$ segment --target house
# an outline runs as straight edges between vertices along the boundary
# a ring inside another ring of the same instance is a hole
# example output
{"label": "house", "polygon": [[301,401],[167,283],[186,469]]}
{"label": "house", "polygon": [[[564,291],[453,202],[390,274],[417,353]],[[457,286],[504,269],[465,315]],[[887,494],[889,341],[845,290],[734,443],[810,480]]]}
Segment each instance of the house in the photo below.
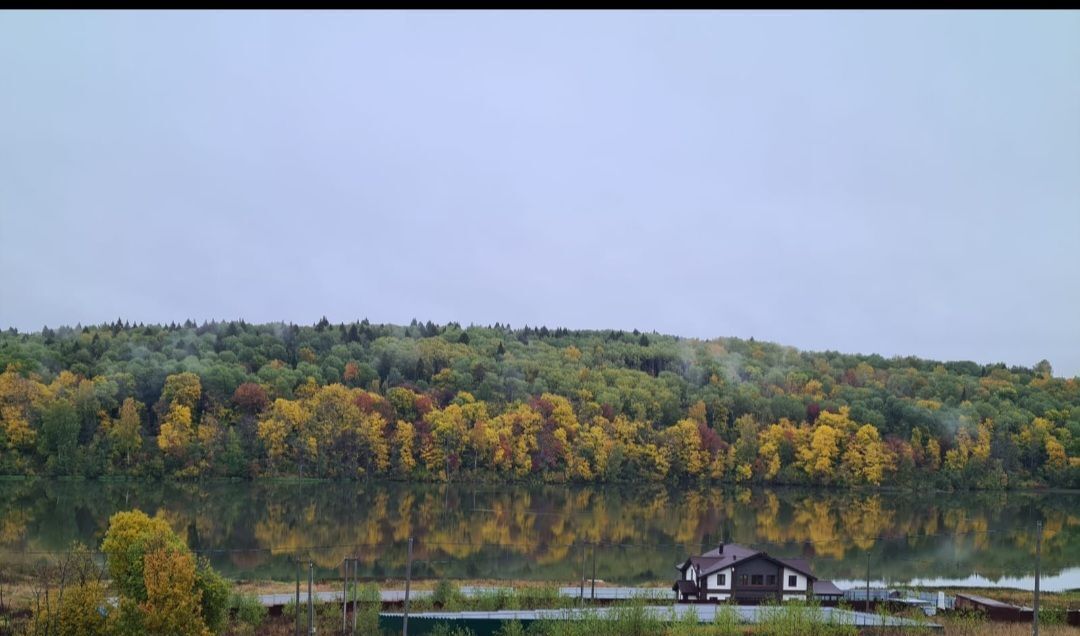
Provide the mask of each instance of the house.
{"label": "house", "polygon": [[769,600],[817,600],[823,603],[836,603],[844,594],[831,581],[822,581],[813,575],[807,563],[800,559],[781,559],[742,545],[722,543],[715,549],[698,556],[693,556],[676,566],[680,576],[673,586],[678,600],[689,602],[726,601],[749,604],[754,604]]}

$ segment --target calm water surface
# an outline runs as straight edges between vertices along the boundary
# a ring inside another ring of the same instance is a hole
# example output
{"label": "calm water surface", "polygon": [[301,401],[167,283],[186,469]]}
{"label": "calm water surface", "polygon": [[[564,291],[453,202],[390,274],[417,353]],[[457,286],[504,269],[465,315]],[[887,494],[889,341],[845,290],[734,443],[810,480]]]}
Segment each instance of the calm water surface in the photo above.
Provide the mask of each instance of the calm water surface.
{"label": "calm water surface", "polygon": [[1080,494],[1009,493],[932,494],[837,492],[824,490],[731,488],[512,486],[260,482],[185,484],[125,482],[68,482],[41,480],[0,482],[0,570],[28,568],[79,541],[98,547],[112,513],[135,508],[163,515],[192,547],[204,553],[220,571],[232,577],[290,579],[292,556],[313,559],[322,576],[334,576],[344,556],[359,556],[366,577],[400,578],[404,571],[407,538],[415,537],[413,576],[576,581],[583,565],[591,572],[595,548],[597,578],[628,585],[672,579],[675,562],[712,546],[723,537],[780,555],[807,557],[820,577],[865,584],[868,554],[872,581],[937,585],[961,583],[1031,588],[1033,582],[1036,521],[1043,521],[1043,590],[1080,588]]}

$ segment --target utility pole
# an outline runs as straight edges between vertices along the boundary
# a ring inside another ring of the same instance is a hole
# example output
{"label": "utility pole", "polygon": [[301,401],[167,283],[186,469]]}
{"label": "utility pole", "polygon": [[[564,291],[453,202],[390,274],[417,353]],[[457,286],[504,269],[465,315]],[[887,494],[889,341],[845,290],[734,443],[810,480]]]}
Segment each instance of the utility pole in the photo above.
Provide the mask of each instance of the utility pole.
{"label": "utility pole", "polygon": [[866,596],[865,600],[864,611],[869,612],[870,604],[870,552],[868,548],[867,553],[867,560],[866,583]]}
{"label": "utility pole", "polygon": [[349,570],[351,558],[345,557],[343,561],[343,585],[342,608],[342,634],[345,635],[347,628],[347,616],[348,612]]}
{"label": "utility pole", "polygon": [[301,574],[300,567],[300,559],[297,557],[295,561],[296,588],[295,595],[295,636],[300,636],[300,578]]}
{"label": "utility pole", "polygon": [[591,600],[595,603],[596,564],[596,555],[597,543],[594,542],[593,546],[592,555],[592,567],[591,590]]}
{"label": "utility pole", "polygon": [[413,546],[413,539],[411,536],[408,541],[406,572],[406,581],[404,605],[403,624],[403,636],[408,636],[408,623],[409,603],[411,576],[411,569]]}
{"label": "utility pole", "polygon": [[1036,552],[1035,569],[1034,592],[1033,623],[1032,632],[1033,636],[1039,636],[1040,582],[1041,550],[1042,524],[1040,519],[1036,526]]}
{"label": "utility pole", "polygon": [[581,577],[580,582],[579,605],[584,605],[584,592],[585,570],[585,543],[583,542],[580,549],[581,561]]}
{"label": "utility pole", "polygon": [[309,569],[308,596],[308,632],[310,636],[315,635],[314,616],[314,607],[312,589],[313,591],[313,561],[308,561]]}

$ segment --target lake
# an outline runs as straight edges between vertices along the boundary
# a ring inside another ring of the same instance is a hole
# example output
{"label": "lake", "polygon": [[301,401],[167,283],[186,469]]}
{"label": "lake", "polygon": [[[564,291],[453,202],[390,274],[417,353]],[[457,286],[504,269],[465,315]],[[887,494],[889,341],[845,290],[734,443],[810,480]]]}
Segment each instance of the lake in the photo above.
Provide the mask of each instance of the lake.
{"label": "lake", "polygon": [[1042,587],[1047,590],[1080,588],[1080,494],[1015,492],[969,493],[924,493],[831,491],[817,489],[642,486],[595,487],[331,482],[215,482],[198,484],[16,480],[0,482],[0,569],[28,569],[78,540],[97,548],[113,513],[134,508],[163,515],[180,535],[228,577],[292,580],[295,556],[314,561],[318,576],[334,577],[345,555],[360,558],[362,576],[381,579],[403,577],[408,537],[415,537],[413,572],[415,578],[578,580],[583,564],[590,575],[595,554],[597,579],[625,585],[673,579],[674,564],[723,540],[756,546],[778,556],[806,557],[819,577],[864,585],[869,558],[870,579],[875,583],[974,584],[1032,588],[1037,520],[1043,522]]}

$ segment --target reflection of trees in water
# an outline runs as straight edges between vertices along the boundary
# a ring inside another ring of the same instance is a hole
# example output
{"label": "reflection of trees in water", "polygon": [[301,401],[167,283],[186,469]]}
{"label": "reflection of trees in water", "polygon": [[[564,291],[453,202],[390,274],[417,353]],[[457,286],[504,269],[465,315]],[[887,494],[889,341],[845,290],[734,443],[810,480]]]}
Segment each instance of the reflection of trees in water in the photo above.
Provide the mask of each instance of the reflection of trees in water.
{"label": "reflection of trees in water", "polygon": [[38,482],[0,482],[0,548],[6,552],[65,549],[74,538],[97,546],[112,512],[134,508],[161,513],[175,530],[202,548],[236,550],[209,554],[216,564],[231,575],[289,577],[293,554],[309,555],[321,569],[335,569],[345,556],[358,556],[369,576],[398,576],[404,565],[406,538],[416,536],[415,554],[421,575],[571,579],[579,575],[580,544],[598,544],[598,574],[603,578],[626,581],[668,578],[677,559],[723,539],[757,545],[778,554],[809,558],[823,576],[858,577],[865,573],[865,553],[869,549],[875,575],[896,580],[931,575],[966,576],[975,572],[989,577],[1023,574],[1030,570],[1036,518],[1044,522],[1043,559],[1048,572],[1080,564],[1080,519],[1077,495],[1024,493],[926,494],[791,489],[616,487],[421,485],[336,483],[219,483],[200,486],[129,482],[86,483]]}

